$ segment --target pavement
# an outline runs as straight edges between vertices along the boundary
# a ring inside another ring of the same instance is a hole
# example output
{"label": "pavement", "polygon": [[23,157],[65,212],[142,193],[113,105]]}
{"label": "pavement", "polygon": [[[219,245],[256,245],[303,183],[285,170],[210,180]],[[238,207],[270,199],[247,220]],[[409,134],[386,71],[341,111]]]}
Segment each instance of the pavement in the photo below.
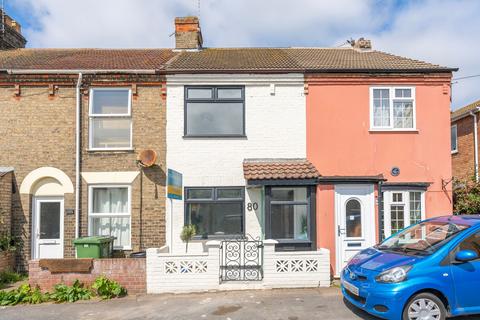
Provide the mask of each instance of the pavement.
{"label": "pavement", "polygon": [[130,320],[171,319],[179,320],[192,319],[258,320],[263,319],[273,320],[350,319],[377,319],[356,308],[343,300],[340,291],[337,287],[329,288],[265,290],[216,292],[169,295],[153,295],[133,296],[107,301],[83,301],[74,303],[56,304],[49,303],[37,305],[24,305],[0,308],[0,320],[34,320],[38,319],[47,320],[111,320],[126,319]]}

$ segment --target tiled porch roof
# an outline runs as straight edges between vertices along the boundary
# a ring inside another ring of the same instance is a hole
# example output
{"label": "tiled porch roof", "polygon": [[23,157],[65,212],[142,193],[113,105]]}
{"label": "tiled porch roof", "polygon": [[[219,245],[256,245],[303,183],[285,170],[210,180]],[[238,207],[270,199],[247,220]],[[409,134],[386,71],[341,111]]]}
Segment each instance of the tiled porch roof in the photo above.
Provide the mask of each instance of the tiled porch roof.
{"label": "tiled porch roof", "polygon": [[292,179],[315,179],[321,176],[320,174],[313,164],[306,159],[302,158],[298,159],[294,158],[289,159],[269,158],[264,159],[245,159],[243,163],[244,176],[246,180],[259,180]]}

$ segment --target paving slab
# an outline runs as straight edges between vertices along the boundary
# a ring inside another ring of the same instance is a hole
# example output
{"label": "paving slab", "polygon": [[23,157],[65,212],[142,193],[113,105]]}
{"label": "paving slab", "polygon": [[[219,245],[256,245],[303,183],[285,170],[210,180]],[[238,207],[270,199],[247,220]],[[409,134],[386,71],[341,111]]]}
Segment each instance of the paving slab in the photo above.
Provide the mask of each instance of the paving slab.
{"label": "paving slab", "polygon": [[319,319],[323,320],[336,319],[377,319],[346,303],[343,299],[337,287],[329,288],[265,290],[213,292],[190,294],[164,295],[148,295],[124,298],[107,301],[87,301],[65,304],[55,304],[25,305],[0,308],[0,319],[11,320],[34,320],[38,319],[59,320],[116,320],[120,319],[137,320],[169,319],[182,320],[198,319],[252,320],[304,320]]}

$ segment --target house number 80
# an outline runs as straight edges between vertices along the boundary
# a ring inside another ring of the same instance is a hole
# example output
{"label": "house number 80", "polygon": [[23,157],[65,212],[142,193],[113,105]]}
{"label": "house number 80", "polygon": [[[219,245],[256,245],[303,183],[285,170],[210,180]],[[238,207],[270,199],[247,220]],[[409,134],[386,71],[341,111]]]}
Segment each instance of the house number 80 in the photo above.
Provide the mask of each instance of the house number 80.
{"label": "house number 80", "polygon": [[259,209],[258,208],[258,203],[254,202],[255,203],[248,203],[247,205],[247,209],[250,211]]}

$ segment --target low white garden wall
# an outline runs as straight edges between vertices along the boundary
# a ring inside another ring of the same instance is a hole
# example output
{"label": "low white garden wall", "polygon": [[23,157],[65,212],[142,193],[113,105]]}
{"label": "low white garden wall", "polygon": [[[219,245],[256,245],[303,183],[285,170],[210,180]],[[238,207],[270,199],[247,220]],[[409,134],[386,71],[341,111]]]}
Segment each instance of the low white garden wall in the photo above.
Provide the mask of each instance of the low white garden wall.
{"label": "low white garden wall", "polygon": [[220,241],[207,241],[206,246],[206,252],[201,254],[170,254],[167,247],[148,249],[146,265],[147,273],[147,293],[169,293],[194,292],[212,290],[231,290],[269,288],[318,287],[330,287],[330,279],[329,252],[326,248],[315,251],[293,252],[275,252],[275,240],[264,240],[263,281],[241,282],[220,282]]}

